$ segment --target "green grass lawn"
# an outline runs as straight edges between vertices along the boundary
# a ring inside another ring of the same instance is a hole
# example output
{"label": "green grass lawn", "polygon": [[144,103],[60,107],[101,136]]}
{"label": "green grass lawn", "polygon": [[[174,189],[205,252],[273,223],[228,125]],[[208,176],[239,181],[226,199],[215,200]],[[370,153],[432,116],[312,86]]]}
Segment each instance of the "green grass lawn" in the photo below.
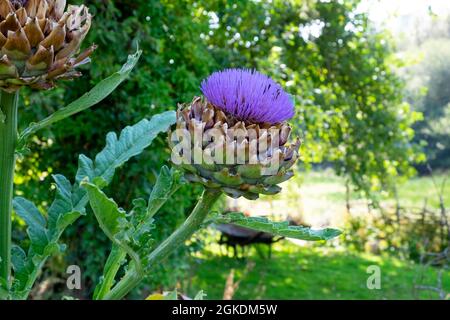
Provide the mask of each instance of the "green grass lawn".
{"label": "green grass lawn", "polygon": [[431,177],[416,177],[409,180],[404,184],[399,186],[399,198],[408,204],[412,205],[423,206],[424,198],[428,199],[428,205],[432,207],[439,207],[439,198],[437,190],[442,191],[444,203],[447,208],[450,208],[450,185],[449,173],[435,175],[434,182]]}
{"label": "green grass lawn", "polygon": [[[192,296],[199,290],[204,290],[210,299],[222,299],[227,278],[232,269],[235,273],[235,281],[241,281],[233,299],[414,299],[414,282],[421,269],[417,264],[392,257],[385,254],[379,256],[374,254],[350,252],[346,249],[337,249],[330,246],[298,246],[286,240],[275,245],[272,260],[264,259],[254,252],[244,261],[222,256],[216,245],[210,245],[194,265],[193,276],[187,291]],[[264,215],[282,218],[287,215],[292,217],[301,216],[302,220],[316,227],[335,227],[346,228],[345,220],[348,215],[346,209],[345,181],[330,170],[309,172],[304,174],[298,173],[297,177],[283,184],[283,192],[275,196],[263,196],[257,201],[240,200],[229,204],[251,215]],[[431,177],[416,177],[397,187],[401,206],[408,208],[422,207],[426,197],[429,208],[436,210],[439,205],[438,194]],[[351,215],[368,216],[374,212],[367,212],[367,202],[360,194],[351,193]],[[381,272],[381,290],[371,290],[367,289],[367,268],[372,265],[380,266]],[[437,281],[437,269],[426,269],[424,285],[435,286]],[[450,180],[443,190],[446,206],[450,209]],[[437,299],[438,294],[428,291],[421,291],[418,296],[423,299]],[[384,207],[393,207],[395,201],[386,194],[381,198]],[[444,275],[444,288],[450,293],[450,271]],[[440,186],[448,174],[436,175],[436,183]],[[254,268],[249,272],[245,271],[249,262],[254,262]]]}
{"label": "green grass lawn", "polygon": [[[336,175],[333,170],[322,170],[324,171],[298,172],[294,178],[282,184],[283,191],[274,196],[262,196],[256,202],[240,198],[237,202],[237,209],[252,215],[260,215],[277,217],[282,220],[287,216],[294,217],[300,217],[302,222],[318,227],[326,226],[343,227],[347,213],[345,179]],[[412,211],[417,212],[423,208],[425,201],[429,210],[439,211],[439,194],[437,189],[440,189],[444,181],[446,181],[442,190],[444,202],[447,209],[450,208],[450,184],[449,173],[440,173],[435,175],[434,182],[430,176],[416,177],[398,185],[398,196],[400,205],[407,213]],[[363,194],[352,191],[350,195],[351,215],[369,215],[368,203]],[[380,193],[381,207],[392,211],[396,205],[395,199],[387,193]]]}
{"label": "green grass lawn", "polygon": [[[235,280],[241,282],[233,298],[238,299],[414,299],[413,290],[414,280],[420,268],[416,265],[390,257],[383,257],[366,254],[349,253],[332,248],[318,248],[297,246],[287,241],[274,245],[274,251],[271,259],[264,259],[254,252],[246,259],[239,260],[223,256],[210,250],[200,258],[193,273],[195,275],[191,280],[189,294],[193,295],[200,290],[204,290],[207,294],[209,299],[222,299],[227,278],[231,270],[235,270]],[[376,265],[380,267],[381,273],[381,290],[368,290],[366,283],[369,275],[366,270],[369,265]],[[427,270],[426,275],[428,280],[426,284],[435,285],[437,270]],[[444,274],[444,286],[449,292],[450,288],[450,273]],[[420,295],[421,298],[437,298],[436,294],[427,292]],[[248,262],[255,262],[254,268],[250,272],[245,272]]]}
{"label": "green grass lawn", "polygon": [[[402,183],[398,183],[398,195],[401,205],[408,206],[422,206],[426,198],[430,207],[439,208],[439,192],[442,192],[445,205],[450,208],[450,173],[446,172],[434,173],[434,178],[430,176],[420,176],[414,177]],[[304,174],[298,173],[299,177],[295,180],[290,181],[293,183],[302,185],[304,189],[313,188],[326,190],[328,199],[341,203],[345,203],[345,179],[336,175],[333,170],[325,170],[321,171],[312,171]],[[356,200],[360,199],[363,195],[358,193],[352,192],[351,199]],[[384,201],[390,201],[395,200],[389,195],[385,194],[380,198]]]}

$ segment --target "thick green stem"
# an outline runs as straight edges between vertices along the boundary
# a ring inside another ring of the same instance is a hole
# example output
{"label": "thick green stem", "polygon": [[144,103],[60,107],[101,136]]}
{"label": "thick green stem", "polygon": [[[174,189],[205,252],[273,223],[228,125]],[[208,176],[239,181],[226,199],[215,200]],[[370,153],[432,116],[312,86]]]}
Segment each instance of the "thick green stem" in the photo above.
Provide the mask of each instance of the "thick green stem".
{"label": "thick green stem", "polygon": [[[159,245],[150,255],[147,261],[146,266],[147,269],[156,263],[160,262],[173,252],[196,232],[201,226],[212,207],[221,195],[221,192],[216,190],[206,189],[189,217],[173,234]],[[121,299],[124,297],[141,282],[145,275],[137,272],[135,267],[131,267],[130,269],[117,285],[103,298],[109,300]]]}
{"label": "thick green stem", "polygon": [[94,300],[100,300],[104,298],[107,293],[111,290],[111,288],[114,284],[114,280],[118,271],[122,265],[122,261],[126,258],[126,252],[114,244],[104,268],[104,277],[98,285],[95,290],[94,295]]}
{"label": "thick green stem", "polygon": [[15,149],[17,141],[17,120],[18,92],[12,93],[1,91],[0,96],[0,188],[0,277],[5,283],[10,284],[11,262],[11,218],[15,161]]}

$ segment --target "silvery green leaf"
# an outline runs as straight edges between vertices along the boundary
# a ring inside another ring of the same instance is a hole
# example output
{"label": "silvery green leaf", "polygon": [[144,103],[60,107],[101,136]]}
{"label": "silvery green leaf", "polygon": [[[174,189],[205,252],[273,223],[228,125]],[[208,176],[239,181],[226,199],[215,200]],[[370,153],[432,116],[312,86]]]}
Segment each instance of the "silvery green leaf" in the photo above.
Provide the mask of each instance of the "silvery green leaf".
{"label": "silvery green leaf", "polygon": [[[79,184],[83,179],[88,178],[91,182],[96,177],[101,177],[109,184],[114,174],[115,170],[121,166],[131,158],[143,152],[152,143],[154,139],[159,133],[167,131],[176,121],[176,113],[173,111],[169,111],[153,116],[150,120],[144,119],[132,126],[126,127],[121,133],[119,137],[114,133],[107,134],[107,145],[96,157],[94,162],[87,157],[81,154],[79,162],[80,166],[76,178],[76,183]],[[76,195],[80,207],[85,206],[87,202],[87,198],[85,190],[78,188]]]}
{"label": "silvery green leaf", "polygon": [[119,71],[106,78],[100,82],[92,89],[79,98],[68,105],[60,109],[48,117],[38,122],[31,125],[23,131],[19,138],[19,142],[18,144],[19,148],[23,147],[30,136],[36,132],[55,123],[82,111],[83,111],[99,103],[114,91],[123,81],[127,79],[130,73],[137,63],[143,51],[139,50],[134,55],[130,55],[127,61]]}
{"label": "silvery green leaf", "polygon": [[162,206],[173,194],[181,185],[182,173],[174,169],[170,169],[166,166],[162,166],[161,170],[155,185],[152,190],[151,194],[150,194],[147,213],[148,217],[153,217]]}
{"label": "silvery green leaf", "polygon": [[126,215],[125,211],[118,207],[118,206],[113,199],[107,197],[99,188],[99,187],[91,183],[86,182],[82,185],[87,191],[89,199],[90,205],[96,217],[100,227],[112,242],[116,242],[118,240],[116,237],[123,229],[127,227],[125,224],[121,223],[121,221],[126,220]]}
{"label": "silvery green leaf", "polygon": [[72,192],[72,185],[68,179],[61,175],[52,175],[55,182],[56,190],[55,198],[48,211],[48,226],[50,239],[57,241],[57,240],[66,227],[73,223],[80,215],[84,213],[84,208],[80,210],[75,209]]}
{"label": "silvery green leaf", "polygon": [[[151,144],[156,136],[161,132],[167,131],[170,126],[175,123],[176,118],[174,111],[169,111],[155,116],[148,120],[145,119],[132,126],[126,127],[122,132],[118,139],[115,134],[110,134],[106,146],[97,156],[94,161],[83,155],[79,156],[79,166],[75,180],[75,184],[71,186],[69,181],[61,175],[55,175],[54,178],[56,185],[56,194],[55,199],[49,210],[49,233],[52,241],[51,244],[56,244],[65,228],[72,223],[83,213],[88,202],[88,198],[86,190],[80,187],[80,183],[85,179],[92,181],[102,180],[109,183],[112,178],[116,168],[121,166],[132,157],[140,154]],[[46,262],[47,256],[41,255],[39,256],[33,256],[29,258],[37,266],[32,272],[29,283],[34,283],[38,273],[38,267]],[[25,297],[28,293],[25,288],[21,297]],[[55,249],[57,247],[53,246],[51,248]]]}
{"label": "silvery green leaf", "polygon": [[[126,127],[118,137],[113,133],[108,134],[106,147],[98,154],[94,161],[83,155],[79,156],[79,166],[73,186],[68,179],[60,175],[53,176],[56,188],[56,196],[48,211],[48,223],[33,204],[23,198],[16,201],[17,209],[30,226],[30,236],[34,250],[28,253],[26,266],[23,270],[22,281],[14,280],[13,286],[14,290],[13,295],[19,299],[25,299],[39,274],[40,269],[46,261],[48,256],[64,248],[57,242],[67,226],[71,224],[83,214],[88,201],[86,190],[80,187],[80,183],[85,179],[92,181],[100,179],[107,184],[111,181],[116,169],[121,166],[132,157],[139,155],[151,144],[156,136],[161,132],[167,131],[170,126],[175,123],[176,117],[174,111],[169,111],[153,117],[149,120],[145,119],[132,126]],[[27,136],[44,127],[76,112],[82,111],[72,104],[56,115],[50,117],[42,122],[27,129],[21,136],[24,144]],[[119,73],[123,76],[131,71],[138,59],[135,55],[136,60],[131,59]],[[89,93],[83,99],[93,102],[97,98],[93,96],[89,97]],[[123,239],[133,239],[128,234],[122,234]],[[150,227],[146,224],[146,231],[137,238],[141,238]],[[122,219],[122,223],[126,220]]]}
{"label": "silvery green leaf", "polygon": [[223,215],[214,217],[212,221],[214,223],[229,223],[255,230],[268,233],[279,236],[303,240],[312,241],[329,240],[338,236],[342,233],[340,230],[331,228],[319,229],[314,229],[302,226],[290,226],[288,221],[282,222],[274,222],[262,217],[248,217],[241,213],[237,212],[234,212]]}
{"label": "silvery green leaf", "polygon": [[24,198],[20,197],[13,198],[13,206],[16,213],[25,221],[28,226],[27,230],[31,243],[31,247],[35,253],[39,254],[43,254],[45,249],[49,242],[46,226],[46,221],[45,219],[33,203]]}
{"label": "silvery green leaf", "polygon": [[140,264],[140,260],[138,255],[131,246],[132,237],[135,230],[131,222],[127,221],[127,216],[125,211],[119,207],[113,199],[107,197],[106,194],[101,191],[97,185],[87,182],[83,182],[82,185],[87,191],[90,205],[98,222],[101,229],[110,240],[128,254],[134,260],[136,264]]}
{"label": "silvery green leaf", "polygon": [[24,287],[28,281],[30,270],[29,265],[29,261],[25,252],[17,245],[12,246],[11,255],[12,266],[14,271],[14,285],[18,287]]}
{"label": "silvery green leaf", "polygon": [[102,230],[109,239],[129,255],[137,263],[141,264],[141,257],[146,257],[152,244],[151,231],[153,228],[153,218],[147,218],[136,225],[129,221],[126,212],[119,207],[113,199],[107,197],[100,189],[97,185],[87,182],[83,182],[82,185],[87,191],[90,205]]}
{"label": "silvery green leaf", "polygon": [[204,298],[208,295],[202,290],[198,292],[194,298],[194,300],[204,300]]}

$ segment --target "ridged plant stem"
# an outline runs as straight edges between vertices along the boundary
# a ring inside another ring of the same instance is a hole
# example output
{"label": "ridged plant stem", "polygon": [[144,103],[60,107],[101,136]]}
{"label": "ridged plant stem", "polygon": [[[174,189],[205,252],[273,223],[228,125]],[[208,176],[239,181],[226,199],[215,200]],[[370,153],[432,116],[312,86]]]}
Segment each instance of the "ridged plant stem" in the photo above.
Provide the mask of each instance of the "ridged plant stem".
{"label": "ridged plant stem", "polygon": [[98,285],[95,290],[94,295],[94,300],[102,300],[105,296],[111,289],[112,285],[113,287],[115,277],[122,264],[122,262],[126,257],[126,252],[117,246],[113,244],[112,250],[108,258],[104,268],[104,276],[102,280]]}
{"label": "ridged plant stem", "polygon": [[0,183],[0,275],[3,283],[10,285],[11,263],[11,219],[14,175],[15,161],[15,150],[17,139],[17,123],[18,119],[17,114],[19,92],[11,93],[0,91]]}
{"label": "ridged plant stem", "polygon": [[[215,202],[220,198],[221,191],[206,189],[191,214],[181,226],[170,236],[157,247],[149,256],[145,267],[147,269],[157,263],[159,263],[172,253],[187,240],[197,231],[201,228],[202,224],[210,211]],[[131,267],[126,274],[109,293],[104,296],[104,300],[114,300],[121,299],[127,295],[131,290],[138,286],[144,277],[144,274],[139,274],[134,267]]]}

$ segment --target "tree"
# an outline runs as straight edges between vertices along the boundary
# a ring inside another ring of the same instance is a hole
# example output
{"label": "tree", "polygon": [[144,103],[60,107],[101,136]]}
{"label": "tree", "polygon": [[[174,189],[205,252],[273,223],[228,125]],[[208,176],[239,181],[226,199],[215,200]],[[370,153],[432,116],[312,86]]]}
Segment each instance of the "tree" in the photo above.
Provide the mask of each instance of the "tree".
{"label": "tree", "polygon": [[264,70],[282,83],[296,99],[298,132],[303,136],[303,159],[306,164],[329,162],[333,163],[338,173],[347,176],[357,188],[363,190],[369,195],[374,191],[390,188],[399,176],[411,176],[414,172],[410,164],[421,159],[417,146],[411,143],[414,133],[410,126],[421,116],[411,110],[403,97],[404,83],[393,69],[400,64],[393,57],[394,49],[387,33],[374,31],[369,22],[366,14],[356,12],[359,1],[276,1],[267,2],[241,1],[237,4],[219,0],[205,5],[206,14],[217,18],[213,32],[203,37],[216,60],[224,67],[243,66]]}
{"label": "tree", "polygon": [[[427,156],[427,162],[433,169],[445,169],[450,167],[450,131],[449,127],[450,121],[450,89],[448,85],[450,78],[450,40],[447,38],[432,38],[424,42],[420,47],[416,47],[415,50],[421,52],[422,56],[421,62],[409,68],[410,75],[408,88],[409,94],[409,98],[415,109],[423,113],[424,116],[423,121],[418,122],[415,127],[417,134],[415,141],[424,143],[424,149]],[[420,171],[428,173],[427,166],[423,165],[418,167]]]}

